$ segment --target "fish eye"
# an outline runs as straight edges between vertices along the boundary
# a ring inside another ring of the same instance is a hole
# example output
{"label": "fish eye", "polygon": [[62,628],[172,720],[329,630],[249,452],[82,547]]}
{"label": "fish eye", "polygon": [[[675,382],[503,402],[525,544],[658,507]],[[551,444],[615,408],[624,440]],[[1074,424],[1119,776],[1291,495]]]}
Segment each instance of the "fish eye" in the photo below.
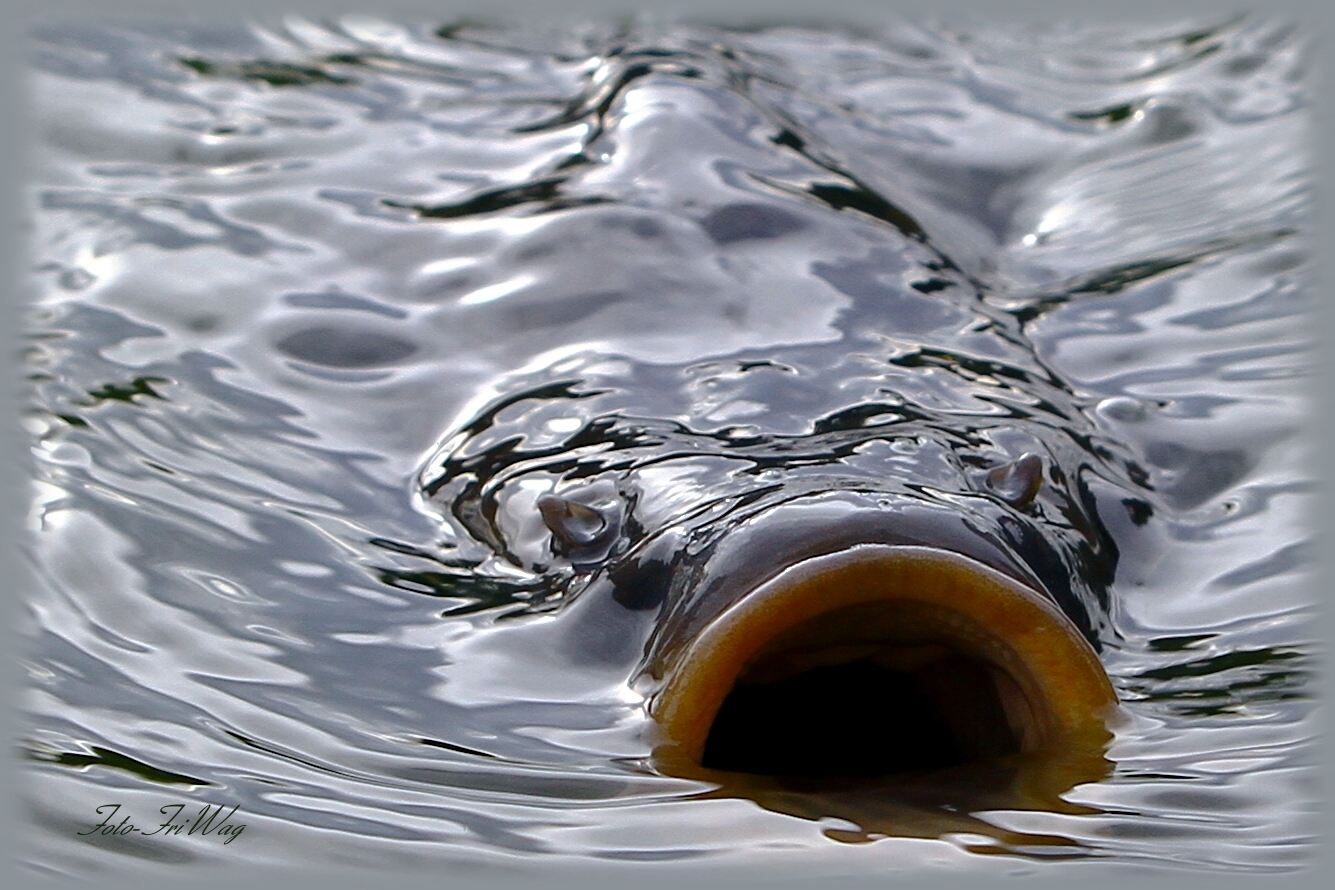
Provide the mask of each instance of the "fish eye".
{"label": "fish eye", "polygon": [[536,500],[536,507],[544,524],[550,532],[553,551],[568,558],[575,564],[595,562],[605,557],[614,543],[620,530],[622,506],[619,498],[594,486],[564,495],[545,493]]}
{"label": "fish eye", "polygon": [[985,477],[985,484],[988,489],[1016,509],[1023,509],[1033,502],[1042,487],[1044,470],[1043,458],[1029,451],[1016,460],[991,469]]}
{"label": "fish eye", "polygon": [[587,546],[595,542],[607,530],[608,522],[597,510],[558,496],[547,494],[538,499],[537,507],[554,538],[565,551]]}

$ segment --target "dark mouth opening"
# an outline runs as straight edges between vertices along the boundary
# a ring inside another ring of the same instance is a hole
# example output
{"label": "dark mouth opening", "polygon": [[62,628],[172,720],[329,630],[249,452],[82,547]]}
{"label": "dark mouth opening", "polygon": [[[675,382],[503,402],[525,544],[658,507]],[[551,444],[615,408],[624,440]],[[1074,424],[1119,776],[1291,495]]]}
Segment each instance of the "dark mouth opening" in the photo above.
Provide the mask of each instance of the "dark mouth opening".
{"label": "dark mouth opening", "polygon": [[827,663],[774,678],[776,661],[742,677],[724,701],[710,729],[701,761],[705,768],[764,775],[807,778],[878,777],[900,773],[933,770],[1018,752],[1022,746],[1002,697],[1007,684],[994,666],[938,645],[911,647],[881,647],[872,655],[838,663]]}
{"label": "dark mouth opening", "polygon": [[976,774],[974,767],[1011,766],[1083,752],[1097,758],[1109,736],[1105,720],[1116,706],[1116,696],[1092,648],[1070,621],[1038,592],[965,556],[932,548],[867,544],[801,561],[752,590],[712,620],[673,655],[650,707],[663,741],[654,751],[661,770],[679,776],[731,773],[826,784],[913,777]]}

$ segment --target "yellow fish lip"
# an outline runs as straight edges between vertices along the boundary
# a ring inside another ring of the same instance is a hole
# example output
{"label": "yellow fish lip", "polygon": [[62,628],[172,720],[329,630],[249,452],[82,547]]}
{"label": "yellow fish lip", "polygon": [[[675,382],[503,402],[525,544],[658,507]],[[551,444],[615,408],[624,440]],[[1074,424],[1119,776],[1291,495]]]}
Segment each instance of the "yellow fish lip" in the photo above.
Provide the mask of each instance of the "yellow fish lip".
{"label": "yellow fish lip", "polygon": [[[927,546],[860,544],[800,561],[764,582],[726,609],[670,657],[648,707],[660,737],[653,759],[668,774],[698,774],[714,722],[736,686],[768,682],[820,665],[865,658],[897,671],[929,670],[945,656],[975,665],[972,676],[990,677],[995,691],[996,734],[1011,736],[1004,744],[1023,754],[1102,750],[1112,736],[1107,727],[1117,708],[1117,696],[1090,643],[1058,608],[1040,592],[969,557]],[[961,725],[964,736],[990,731],[966,714],[946,718]],[[987,754],[989,742],[964,740],[963,746]],[[970,708],[969,695],[959,707]]]}

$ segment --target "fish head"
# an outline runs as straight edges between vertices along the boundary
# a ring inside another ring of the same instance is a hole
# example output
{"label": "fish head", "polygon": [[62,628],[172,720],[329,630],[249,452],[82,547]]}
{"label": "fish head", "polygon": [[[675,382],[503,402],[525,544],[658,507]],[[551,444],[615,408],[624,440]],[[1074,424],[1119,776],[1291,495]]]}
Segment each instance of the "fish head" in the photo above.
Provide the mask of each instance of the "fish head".
{"label": "fish head", "polygon": [[1089,455],[1064,428],[1007,416],[943,424],[900,399],[779,434],[759,424],[700,424],[691,368],[648,366],[599,354],[563,360],[479,401],[430,459],[421,478],[424,495],[490,563],[540,580],[528,608],[568,615],[571,658],[615,664],[645,703],[657,770],[677,776],[879,777],[939,772],[983,761],[1079,762],[1079,768],[1036,780],[1050,789],[1101,776],[1117,698],[1097,657],[1117,553],[1097,515]]}

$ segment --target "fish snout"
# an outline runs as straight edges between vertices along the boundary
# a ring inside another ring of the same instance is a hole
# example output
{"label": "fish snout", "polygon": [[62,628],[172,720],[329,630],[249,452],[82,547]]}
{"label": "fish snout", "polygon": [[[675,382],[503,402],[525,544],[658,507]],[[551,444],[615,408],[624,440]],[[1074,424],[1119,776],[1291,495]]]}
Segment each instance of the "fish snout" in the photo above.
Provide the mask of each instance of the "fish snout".
{"label": "fish snout", "polygon": [[667,658],[649,708],[662,736],[654,760],[667,774],[699,775],[701,769],[779,776],[819,777],[878,776],[945,768],[1007,755],[1101,753],[1111,736],[1106,726],[1117,706],[1116,695],[1092,647],[1073,622],[1040,591],[973,558],[935,547],[865,543],[796,561],[734,601]]}

